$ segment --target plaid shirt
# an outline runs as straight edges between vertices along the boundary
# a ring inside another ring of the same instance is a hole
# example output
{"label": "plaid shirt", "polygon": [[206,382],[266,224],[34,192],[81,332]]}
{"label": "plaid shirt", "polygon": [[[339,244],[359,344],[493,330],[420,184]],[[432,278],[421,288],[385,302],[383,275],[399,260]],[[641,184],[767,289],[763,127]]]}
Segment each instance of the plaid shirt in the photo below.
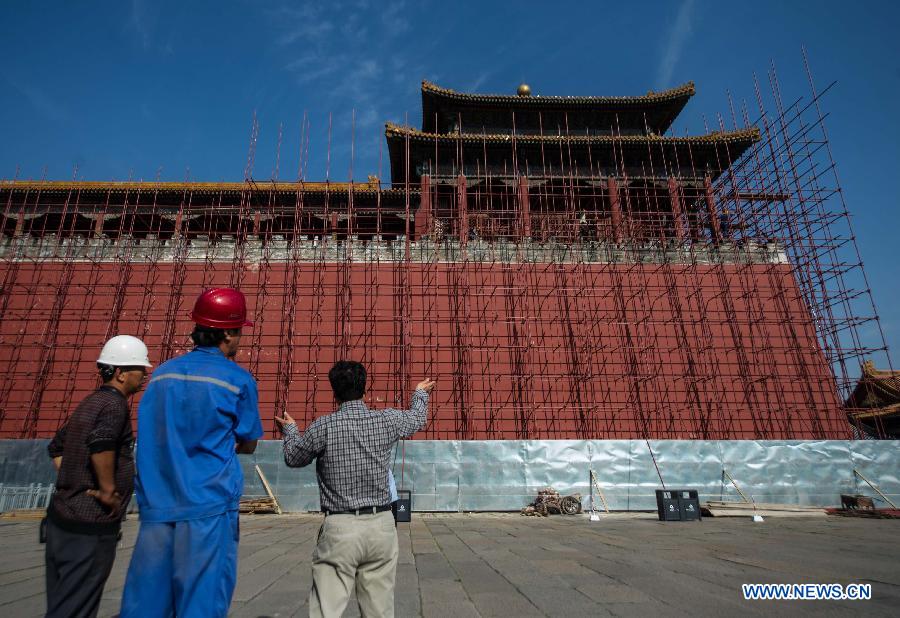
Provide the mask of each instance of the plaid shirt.
{"label": "plaid shirt", "polygon": [[409,437],[426,425],[428,394],[418,389],[412,396],[410,410],[404,411],[394,409],[370,410],[361,399],[343,403],[337,411],[314,420],[302,435],[294,424],[285,426],[283,443],[285,463],[290,467],[304,467],[315,459],[322,511],[343,511],[390,504],[391,499],[388,480],[390,451],[400,438]]}
{"label": "plaid shirt", "polygon": [[[48,509],[48,516],[59,526],[72,532],[105,534],[117,531],[125,513],[133,491],[134,464],[133,455],[133,436],[129,408],[125,396],[113,387],[103,386],[83,400],[47,446],[50,458],[62,456],[62,463],[57,477],[56,490]],[[115,486],[122,499],[121,508],[111,513],[95,498],[84,493],[90,489],[98,489],[95,473],[90,458],[93,453],[116,451]]]}

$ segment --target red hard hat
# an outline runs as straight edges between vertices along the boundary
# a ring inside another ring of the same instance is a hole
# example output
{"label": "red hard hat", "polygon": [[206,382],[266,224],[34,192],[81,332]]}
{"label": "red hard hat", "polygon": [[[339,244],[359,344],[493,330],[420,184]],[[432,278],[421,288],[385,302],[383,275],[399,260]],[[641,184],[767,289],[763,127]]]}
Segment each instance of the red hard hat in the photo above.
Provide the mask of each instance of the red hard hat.
{"label": "red hard hat", "polygon": [[243,293],[236,289],[230,288],[213,288],[204,292],[199,296],[191,313],[191,319],[197,324],[211,328],[230,329],[253,325],[252,321],[247,320],[246,302]]}

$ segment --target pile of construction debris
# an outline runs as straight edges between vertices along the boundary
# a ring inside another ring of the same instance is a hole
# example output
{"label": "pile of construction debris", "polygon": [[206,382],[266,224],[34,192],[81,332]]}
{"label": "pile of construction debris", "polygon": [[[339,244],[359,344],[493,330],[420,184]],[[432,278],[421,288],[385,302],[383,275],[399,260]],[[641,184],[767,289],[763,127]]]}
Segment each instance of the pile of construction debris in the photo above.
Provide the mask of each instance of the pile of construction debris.
{"label": "pile of construction debris", "polygon": [[715,517],[740,517],[765,516],[790,517],[824,516],[826,513],[824,507],[818,507],[786,504],[766,503],[759,503],[751,501],[710,501],[701,505],[703,515]]}
{"label": "pile of construction debris", "polygon": [[265,497],[250,497],[248,498],[242,498],[239,503],[239,512],[249,514],[281,514],[277,503],[273,498]]}
{"label": "pile of construction debris", "polygon": [[544,517],[554,514],[573,515],[582,513],[581,494],[574,494],[567,496],[561,496],[560,493],[551,487],[547,487],[538,491],[535,501],[521,510],[521,515],[530,516],[540,516]]}
{"label": "pile of construction debris", "polygon": [[885,501],[895,508],[876,508],[874,498],[869,496],[857,494],[841,494],[841,501],[842,507],[839,509],[831,508],[827,509],[828,514],[849,517],[856,517],[876,519],[900,519],[900,512],[891,501],[878,490],[879,494],[883,495]]}
{"label": "pile of construction debris", "polygon": [[256,465],[255,470],[262,483],[263,487],[266,492],[266,496],[260,497],[255,496],[242,498],[239,503],[239,512],[249,514],[283,514],[277,499],[260,467]]}
{"label": "pile of construction debris", "polygon": [[833,515],[847,517],[853,517],[873,519],[900,519],[900,509],[889,509],[885,508],[871,509],[846,509],[828,508],[826,510],[829,515]]}

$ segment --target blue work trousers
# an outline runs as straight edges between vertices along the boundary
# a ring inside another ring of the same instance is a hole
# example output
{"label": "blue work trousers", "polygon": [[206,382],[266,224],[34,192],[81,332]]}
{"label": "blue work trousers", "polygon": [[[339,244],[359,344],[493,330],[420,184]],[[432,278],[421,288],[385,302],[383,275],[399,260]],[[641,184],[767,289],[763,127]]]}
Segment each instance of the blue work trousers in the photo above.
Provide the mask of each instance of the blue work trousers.
{"label": "blue work trousers", "polygon": [[161,618],[175,616],[179,618],[227,616],[236,581],[239,532],[238,511],[230,511],[219,515],[193,520],[173,522],[141,522],[137,540],[128,570],[121,608],[121,617]]}

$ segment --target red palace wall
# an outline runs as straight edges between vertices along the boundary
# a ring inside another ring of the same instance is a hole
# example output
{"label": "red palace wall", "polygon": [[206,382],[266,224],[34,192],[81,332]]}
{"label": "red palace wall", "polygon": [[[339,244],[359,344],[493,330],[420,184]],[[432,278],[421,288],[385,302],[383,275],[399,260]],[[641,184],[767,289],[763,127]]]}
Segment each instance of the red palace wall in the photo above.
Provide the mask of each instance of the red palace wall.
{"label": "red palace wall", "polygon": [[337,358],[361,360],[369,369],[371,406],[407,405],[409,390],[423,376],[438,380],[427,428],[415,437],[431,439],[580,439],[584,438],[771,439],[848,438],[849,434],[832,379],[789,265],[533,264],[269,263],[234,270],[233,263],[131,264],[49,261],[0,263],[0,438],[49,437],[97,382],[94,362],[107,335],[132,333],[145,339],[154,363],[189,349],[189,309],[202,288],[236,284],[247,293],[256,326],[246,331],[238,362],[252,370],[259,382],[260,409],[267,438],[277,437],[272,415],[281,404],[302,424],[334,409],[326,372]]}

